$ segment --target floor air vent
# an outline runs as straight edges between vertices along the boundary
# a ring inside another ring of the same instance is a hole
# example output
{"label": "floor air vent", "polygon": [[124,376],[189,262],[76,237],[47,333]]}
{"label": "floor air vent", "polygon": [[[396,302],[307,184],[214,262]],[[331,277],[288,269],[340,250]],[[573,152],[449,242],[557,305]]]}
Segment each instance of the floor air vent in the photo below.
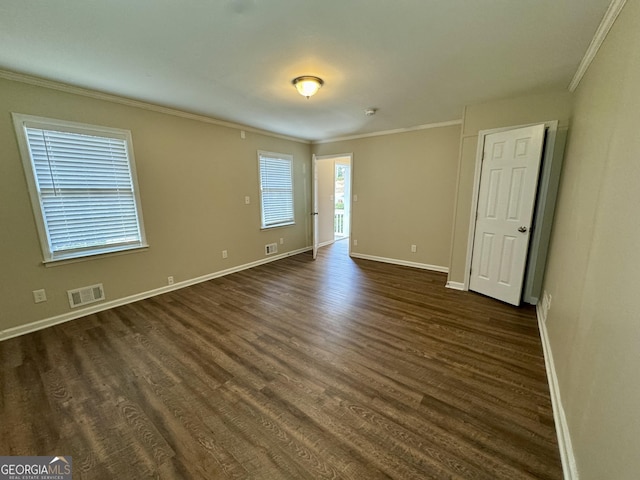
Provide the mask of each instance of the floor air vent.
{"label": "floor air vent", "polygon": [[95,285],[67,291],[70,305],[73,308],[105,299],[103,284],[97,284]]}
{"label": "floor air vent", "polygon": [[273,244],[269,244],[265,245],[265,255],[269,255],[272,254],[277,253],[278,249],[277,248],[277,243],[271,243]]}

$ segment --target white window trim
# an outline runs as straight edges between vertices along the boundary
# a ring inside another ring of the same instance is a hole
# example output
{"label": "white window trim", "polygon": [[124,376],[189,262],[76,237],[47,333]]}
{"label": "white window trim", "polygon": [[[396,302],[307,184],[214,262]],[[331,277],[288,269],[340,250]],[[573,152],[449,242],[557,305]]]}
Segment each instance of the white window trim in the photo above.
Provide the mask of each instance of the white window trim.
{"label": "white window trim", "polygon": [[[260,203],[260,220],[261,230],[268,230],[270,229],[295,225],[295,194],[294,173],[293,169],[294,165],[293,159],[293,155],[267,151],[258,150],[257,154],[258,176],[259,195]],[[281,159],[291,161],[291,169],[292,219],[293,220],[271,225],[263,225],[264,213],[261,173],[260,160],[261,156]]]}
{"label": "white window trim", "polygon": [[[43,257],[43,264],[67,263],[94,258],[101,255],[114,253],[119,254],[148,249],[149,245],[146,240],[133,148],[131,132],[126,130],[67,121],[17,113],[12,113],[20,153],[30,196],[33,212],[39,236]],[[115,138],[125,140],[131,175],[140,235],[140,242],[128,245],[120,245],[112,247],[97,247],[90,250],[72,251],[62,254],[54,254],[51,250],[37,186],[34,169],[26,134],[26,127],[48,129],[60,128],[67,132]]]}

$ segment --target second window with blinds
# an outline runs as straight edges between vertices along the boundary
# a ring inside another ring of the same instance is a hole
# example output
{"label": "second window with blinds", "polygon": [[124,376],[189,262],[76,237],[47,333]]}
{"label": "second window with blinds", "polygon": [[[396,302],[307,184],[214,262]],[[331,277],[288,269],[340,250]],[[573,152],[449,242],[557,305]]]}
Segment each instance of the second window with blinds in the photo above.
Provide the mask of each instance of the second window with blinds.
{"label": "second window with blinds", "polygon": [[293,156],[286,154],[258,151],[261,209],[261,229],[263,229],[295,224],[294,211],[293,178]]}

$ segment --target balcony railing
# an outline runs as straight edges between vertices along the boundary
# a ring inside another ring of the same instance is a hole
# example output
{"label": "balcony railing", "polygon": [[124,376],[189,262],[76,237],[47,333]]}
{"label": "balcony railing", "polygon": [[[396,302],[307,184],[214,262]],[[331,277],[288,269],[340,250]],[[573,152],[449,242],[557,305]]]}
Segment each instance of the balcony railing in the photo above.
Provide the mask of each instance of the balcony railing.
{"label": "balcony railing", "polygon": [[345,218],[345,212],[342,208],[341,210],[336,209],[334,215],[334,234],[337,236],[345,236],[345,224],[344,226]]}

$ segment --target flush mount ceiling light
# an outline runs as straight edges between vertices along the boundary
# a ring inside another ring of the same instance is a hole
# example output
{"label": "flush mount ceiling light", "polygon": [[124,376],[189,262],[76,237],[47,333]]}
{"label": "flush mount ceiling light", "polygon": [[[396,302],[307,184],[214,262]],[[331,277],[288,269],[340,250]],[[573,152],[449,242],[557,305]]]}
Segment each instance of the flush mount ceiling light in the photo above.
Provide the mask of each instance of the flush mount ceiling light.
{"label": "flush mount ceiling light", "polygon": [[313,76],[301,76],[292,80],[292,84],[296,87],[297,90],[301,95],[306,97],[307,99],[315,94],[320,88],[324,84],[323,80],[317,77]]}

